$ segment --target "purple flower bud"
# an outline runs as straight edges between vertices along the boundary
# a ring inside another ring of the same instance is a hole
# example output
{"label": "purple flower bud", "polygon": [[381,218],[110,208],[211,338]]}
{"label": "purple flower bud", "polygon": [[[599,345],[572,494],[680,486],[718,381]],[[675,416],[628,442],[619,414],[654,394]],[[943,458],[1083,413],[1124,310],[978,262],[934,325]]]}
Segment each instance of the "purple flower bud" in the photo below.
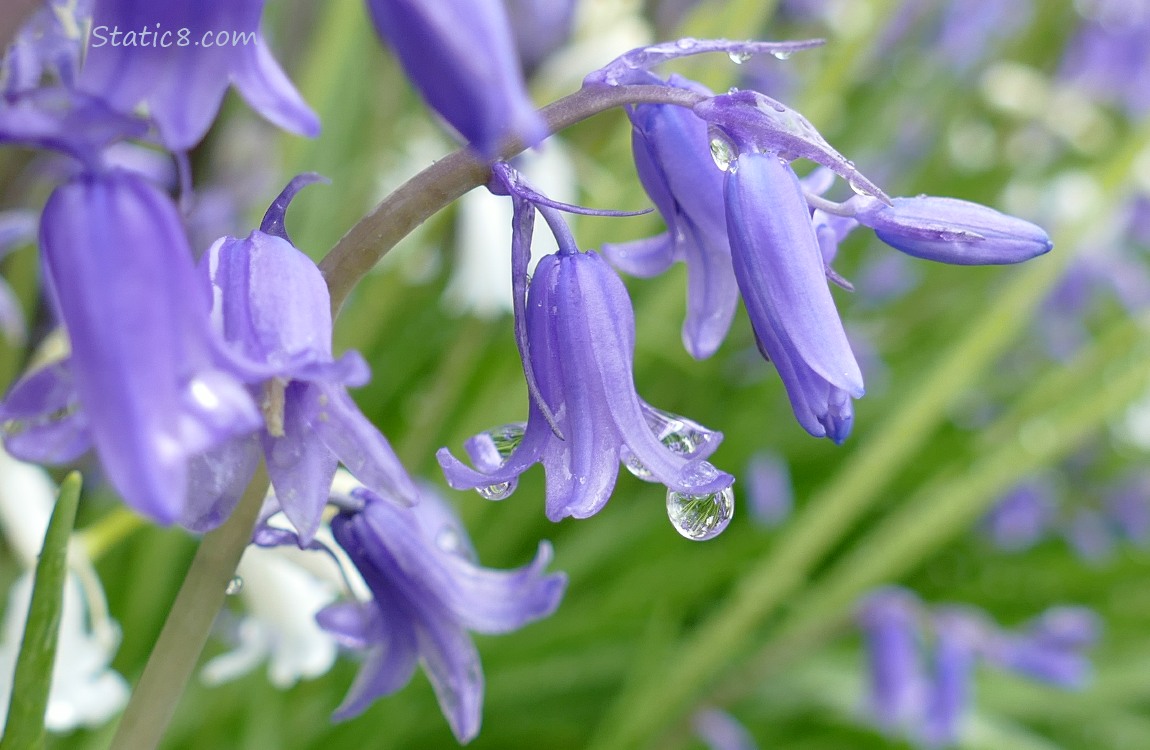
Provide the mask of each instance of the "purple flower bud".
{"label": "purple flower bud", "polygon": [[426,100],[475,150],[488,159],[495,158],[506,139],[515,137],[532,146],[547,136],[546,127],[527,95],[506,12],[500,0],[369,0],[369,7],[377,31],[393,50],[410,79]]}
{"label": "purple flower bud", "polygon": [[862,200],[855,216],[859,223],[872,228],[881,241],[909,255],[929,260],[960,265],[1010,264],[1025,261],[1048,252],[1053,246],[1046,232],[1036,225],[976,203],[950,198],[922,196],[911,198],[895,198],[890,206],[875,200]]}
{"label": "purple flower bud", "polygon": [[[45,408],[73,403],[71,384],[85,418],[76,420],[69,411],[57,423],[51,411],[15,428],[46,438],[41,447],[23,441],[21,453],[33,459],[60,458],[83,444],[87,431],[109,479],[129,505],[163,524],[178,520],[185,511],[189,459],[259,427],[259,411],[242,385],[216,365],[221,343],[210,330],[208,290],[196,281],[191,252],[173,202],[136,174],[115,171],[76,177],[55,190],[43,211],[40,239],[45,273],[72,345],[71,361],[33,374],[15,387],[0,419],[26,416],[36,403]],[[29,455],[37,446],[44,454]]]}
{"label": "purple flower bud", "polygon": [[567,583],[564,573],[543,573],[552,556],[550,545],[543,541],[529,566],[507,571],[480,567],[469,558],[470,543],[460,523],[443,500],[425,487],[416,506],[406,507],[362,489],[353,493],[361,508],[344,510],[331,521],[334,537],[354,564],[371,593],[371,601],[336,603],[321,611],[316,620],[345,645],[368,652],[358,676],[334,717],[340,720],[360,715],[374,700],[398,691],[410,681],[417,664],[421,663],[438,697],[440,707],[458,741],[465,744],[479,733],[484,684],[478,653],[468,631],[490,634],[508,633],[552,614],[559,605]]}
{"label": "purple flower bud", "polygon": [[264,0],[207,0],[195,3],[155,3],[144,0],[95,0],[91,38],[79,88],[103,99],[122,112],[130,112],[145,103],[166,147],[179,151],[190,149],[202,139],[215,117],[228,86],[234,83],[241,96],[259,113],[278,126],[301,135],[316,136],[320,124],[272,56],[259,29]]}
{"label": "purple flower bud", "polygon": [[[386,439],[359,410],[346,392],[346,387],[365,384],[369,376],[367,365],[356,352],[347,352],[337,360],[332,357],[330,299],[324,279],[313,261],[288,241],[283,217],[292,198],[301,187],[319,179],[317,175],[302,175],[294,179],[267,211],[262,227],[245,238],[224,237],[215,243],[200,261],[200,273],[213,292],[213,318],[230,347],[233,366],[254,383],[272,379],[266,399],[266,428],[260,436],[269,474],[285,515],[299,531],[304,544],[309,543],[318,528],[339,461],[358,479],[371,490],[414,501],[416,489]],[[195,502],[182,522],[196,529],[217,525],[239,499],[259,455],[248,441],[238,441],[229,451],[208,455],[194,465]]]}

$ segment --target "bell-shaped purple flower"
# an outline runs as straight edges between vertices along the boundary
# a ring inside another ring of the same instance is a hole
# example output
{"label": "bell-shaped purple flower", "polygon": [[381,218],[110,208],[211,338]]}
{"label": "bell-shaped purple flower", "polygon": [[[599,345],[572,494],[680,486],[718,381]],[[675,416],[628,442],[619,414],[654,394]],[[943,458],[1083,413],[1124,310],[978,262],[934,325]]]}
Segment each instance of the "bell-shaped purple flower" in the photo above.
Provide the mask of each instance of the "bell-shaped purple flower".
{"label": "bell-shaped purple flower", "polygon": [[493,160],[507,139],[516,137],[528,145],[535,145],[547,135],[546,126],[528,97],[507,15],[501,0],[369,0],[368,4],[377,32],[393,50],[408,76],[430,106],[482,156]]}
{"label": "bell-shaped purple flower", "polygon": [[986,630],[978,614],[959,608],[948,608],[936,612],[933,618],[935,639],[932,681],[920,731],[922,740],[928,748],[951,745],[957,737],[969,703],[974,670]]}
{"label": "bell-shaped purple flower", "polygon": [[1073,689],[1083,687],[1091,675],[1091,665],[1085,651],[1096,645],[1101,633],[1101,621],[1096,613],[1084,607],[1062,606],[1049,609],[1018,632],[1002,635],[988,649],[988,660],[999,667],[1054,686]]}
{"label": "bell-shaped purple flower", "polygon": [[869,709],[877,725],[889,731],[906,725],[918,716],[925,702],[926,678],[921,663],[919,637],[920,602],[911,592],[897,588],[883,588],[869,595],[860,606],[857,618],[864,637],[869,667]]}
{"label": "bell-shaped purple flower", "polygon": [[[371,593],[372,600],[332,604],[316,616],[321,626],[346,646],[366,651],[366,658],[355,681],[335,715],[338,720],[356,716],[377,699],[402,689],[410,680],[420,661],[435,691],[443,713],[458,741],[465,744],[479,734],[484,684],[480,658],[468,631],[490,634],[505,634],[555,613],[566,587],[565,574],[544,572],[553,555],[549,543],[541,542],[535,559],[525,567],[507,571],[479,567],[463,527],[447,504],[427,487],[412,508],[360,488],[339,503],[344,508],[331,522],[334,537],[354,564]],[[270,539],[291,542],[290,535],[278,534]]]}
{"label": "bell-shaped purple flower", "polygon": [[[369,378],[368,366],[355,351],[334,360],[332,354],[330,299],[324,279],[313,261],[291,244],[284,230],[284,212],[299,188],[319,178],[305,174],[292,181],[269,209],[261,228],[242,239],[226,236],[215,243],[200,261],[200,272],[213,292],[213,318],[229,345],[233,364],[253,382],[263,382],[266,428],[261,437],[269,474],[282,508],[307,544],[315,533],[339,461],[369,489],[414,500],[415,488],[386,439],[356,407],[345,387],[363,385]],[[194,529],[218,525],[238,500],[259,456],[250,444],[238,444],[201,458],[195,463],[193,505],[183,522]]]}
{"label": "bell-shaped purple flower", "polygon": [[1025,261],[1048,252],[1053,246],[1046,232],[1030,222],[1004,214],[986,206],[958,199],[928,196],[894,198],[891,205],[859,196],[860,208],[853,214],[859,223],[872,228],[880,240],[908,255],[949,264],[966,265],[1012,264]]}
{"label": "bell-shaped purple flower", "polygon": [[726,215],[735,275],[763,355],[774,362],[783,380],[796,417],[805,430],[818,437],[827,436],[840,443],[849,433],[853,415],[850,399],[863,396],[862,375],[852,353],[828,287],[823,259],[800,182],[789,166],[771,153],[750,152],[737,156],[726,176]]}
{"label": "bell-shaped purple flower", "polygon": [[[687,313],[682,332],[684,344],[691,356],[700,359],[713,355],[727,334],[737,306],[738,290],[731,262],[723,200],[723,175],[711,157],[706,123],[687,108],[671,105],[643,104],[631,108],[628,113],[633,126],[632,145],[639,178],[667,224],[667,232],[652,238],[603,247],[603,254],[620,270],[641,277],[655,276],[677,261],[686,263],[688,276]],[[709,95],[703,86],[674,75],[667,84]]]}
{"label": "bell-shaped purple flower", "polygon": [[261,422],[257,407],[239,381],[217,366],[218,340],[209,326],[209,291],[196,280],[191,251],[172,201],[133,172],[112,171],[77,176],[57,189],[49,199],[41,219],[40,242],[46,280],[71,341],[71,358],[31,374],[13,388],[0,411],[0,420],[9,420],[7,442],[13,454],[32,461],[69,460],[92,442],[109,479],[130,506],[164,524],[178,520],[185,510],[189,458],[257,428]]}
{"label": "bell-shaped purple flower", "polygon": [[673,491],[693,495],[717,494],[734,480],[703,460],[717,447],[719,436],[685,421],[684,431],[674,431],[666,436],[655,430],[662,414],[639,399],[633,382],[634,314],[624,285],[604,259],[594,252],[579,253],[570,246],[540,260],[529,288],[526,309],[526,358],[538,391],[531,401],[527,424],[512,440],[496,445],[488,434],[470,440],[468,451],[479,470],[468,469],[443,448],[436,454],[450,485],[458,489],[479,488],[505,498],[522,472],[535,463],[543,463],[547,480],[546,516],[555,522],[565,517],[587,518],[601,510],[614,488],[621,459],[640,477],[659,481]]}
{"label": "bell-shaped purple flower", "polygon": [[318,135],[319,122],[270,53],[259,27],[265,0],[208,0],[192,3],[157,3],[146,0],[95,0],[90,41],[79,83],[81,89],[99,97],[125,113],[144,103],[166,147],[175,151],[187,151],[202,139],[215,117],[228,86],[234,84],[242,97],[263,116],[281,128],[303,135]]}

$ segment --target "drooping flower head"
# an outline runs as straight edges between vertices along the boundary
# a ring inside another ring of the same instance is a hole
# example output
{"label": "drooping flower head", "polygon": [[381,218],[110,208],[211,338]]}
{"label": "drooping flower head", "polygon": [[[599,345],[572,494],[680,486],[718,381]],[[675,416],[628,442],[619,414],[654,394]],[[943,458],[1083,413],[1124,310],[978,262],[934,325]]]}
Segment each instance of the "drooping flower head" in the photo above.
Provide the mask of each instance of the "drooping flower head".
{"label": "drooping flower head", "polygon": [[[479,657],[468,631],[503,635],[550,615],[557,609],[566,587],[565,574],[543,572],[553,556],[549,543],[541,542],[535,558],[527,567],[506,571],[479,567],[464,529],[448,505],[429,488],[423,488],[417,504],[411,508],[362,488],[336,499],[341,512],[331,520],[334,537],[370,590],[370,599],[333,604],[318,614],[319,624],[345,646],[366,652],[365,663],[335,716],[340,720],[358,715],[377,699],[396,692],[408,683],[420,661],[435,690],[442,712],[461,744],[475,738],[480,728],[484,683]],[[256,543],[269,545],[298,542],[290,532],[265,528],[256,534]]]}
{"label": "drooping flower head", "polygon": [[70,460],[93,445],[109,478],[130,506],[161,523],[178,521],[186,507],[189,459],[260,426],[260,415],[247,391],[216,359],[222,343],[209,326],[209,291],[196,279],[192,256],[180,218],[171,200],[138,175],[123,170],[79,174],[52,193],[41,218],[40,243],[45,276],[55,305],[71,339],[71,358],[32,373],[16,385],[0,410],[8,425],[8,448],[25,459],[52,463]]}
{"label": "drooping flower head", "polygon": [[[227,342],[232,364],[253,383],[264,383],[265,428],[259,438],[271,480],[284,511],[306,544],[317,528],[339,462],[370,489],[413,499],[416,490],[385,438],[358,409],[345,389],[365,384],[370,370],[357,352],[347,352],[337,360],[332,355],[332,322],[328,289],[315,263],[291,244],[283,222],[288,205],[300,187],[320,179],[315,175],[300,175],[289,184],[268,210],[261,227],[244,238],[223,237],[201,259],[198,272],[213,294],[213,321]],[[194,528],[215,526],[230,512],[254,470],[259,452],[249,438],[200,458],[195,465],[194,506],[183,522]]]}
{"label": "drooping flower head", "polygon": [[[611,496],[621,460],[639,477],[667,485],[672,516],[694,497],[717,513],[704,512],[696,521],[705,523],[693,533],[711,536],[727,524],[730,514],[729,486],[733,479],[703,460],[713,452],[722,436],[687,420],[654,409],[638,398],[633,381],[634,314],[624,285],[604,259],[595,252],[579,252],[561,215],[524,185],[506,182],[516,201],[515,270],[517,334],[531,397],[527,424],[478,435],[468,442],[467,450],[478,470],[465,467],[444,448],[437,455],[450,485],[458,489],[475,488],[500,499],[511,493],[521,473],[535,463],[543,463],[547,477],[547,517],[556,521],[568,516],[584,518],[598,512]],[[525,307],[519,301],[526,283],[526,255],[536,206],[555,233],[561,250],[540,260],[526,294]]]}
{"label": "drooping flower head", "polygon": [[101,98],[122,112],[131,112],[142,103],[157,127],[164,146],[174,151],[187,151],[202,139],[215,117],[228,87],[233,84],[242,97],[265,118],[282,128],[302,135],[315,136],[319,130],[319,121],[300,96],[270,53],[259,26],[265,0],[206,0],[194,3],[157,3],[146,0],[95,0],[91,39],[79,83],[80,89]]}
{"label": "drooping flower head", "polygon": [[545,124],[528,97],[506,12],[500,0],[369,0],[368,4],[377,32],[395,53],[408,76],[430,106],[483,157],[494,159],[507,138],[518,138],[527,145],[534,145],[546,136]]}

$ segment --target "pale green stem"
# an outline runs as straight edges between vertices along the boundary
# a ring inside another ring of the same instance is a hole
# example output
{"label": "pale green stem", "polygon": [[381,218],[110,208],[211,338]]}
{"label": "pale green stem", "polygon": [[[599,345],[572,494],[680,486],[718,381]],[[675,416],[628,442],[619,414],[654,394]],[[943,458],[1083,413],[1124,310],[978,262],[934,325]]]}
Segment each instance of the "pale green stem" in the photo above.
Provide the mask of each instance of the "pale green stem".
{"label": "pale green stem", "polygon": [[236,508],[224,524],[206,535],[200,545],[119,725],[110,747],[120,750],[151,750],[159,745],[187,683],[191,678],[215,620],[225,601],[228,585],[233,577],[244,550],[251,540],[253,530],[269,486],[266,468],[262,462]]}

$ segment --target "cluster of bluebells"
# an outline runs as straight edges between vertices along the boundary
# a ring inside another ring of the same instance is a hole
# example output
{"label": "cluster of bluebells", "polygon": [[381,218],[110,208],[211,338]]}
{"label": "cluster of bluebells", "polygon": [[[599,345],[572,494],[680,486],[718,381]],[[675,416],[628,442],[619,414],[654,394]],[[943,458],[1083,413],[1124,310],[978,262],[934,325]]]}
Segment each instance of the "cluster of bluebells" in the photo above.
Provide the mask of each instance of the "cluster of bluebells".
{"label": "cluster of bluebells", "polygon": [[[298,190],[319,178],[301,174],[271,203],[258,230],[193,249],[182,209],[196,198],[187,152],[203,140],[230,85],[269,122],[295,133],[314,136],[320,124],[273,58],[260,30],[264,0],[219,0],[157,7],[135,0],[47,1],[4,57],[0,142],[56,151],[72,161],[40,215],[38,234],[47,302],[71,341],[68,355],[25,373],[0,405],[5,445],[18,458],[64,464],[93,449],[107,479],[131,508],[160,523],[204,531],[224,523],[262,462],[291,530],[261,526],[256,543],[315,548],[329,500],[338,507],[330,531],[364,583],[356,601],[325,606],[317,622],[340,642],[367,653],[364,665],[337,717],[351,716],[406,684],[422,661],[456,737],[465,742],[478,732],[483,676],[468,631],[501,634],[553,613],[563,593],[564,577],[543,572],[551,554],[544,544],[532,565],[505,573],[478,568],[458,522],[406,474],[387,441],[346,394],[371,375],[357,352],[333,355],[331,301],[323,275],[287,234],[284,214]],[[612,495],[620,467],[667,488],[667,512],[680,534],[700,541],[721,532],[733,515],[732,477],[709,463],[722,434],[644,402],[634,384],[635,314],[618,271],[650,277],[681,261],[689,273],[683,343],[694,358],[710,357],[721,346],[742,298],[760,351],[778,370],[798,423],[815,437],[846,440],[864,383],[829,287],[851,285],[832,269],[839,243],[859,225],[910,256],[956,264],[1015,264],[1049,251],[1049,239],[1040,227],[970,202],[925,196],[892,199],[831,146],[801,114],[755,90],[714,95],[696,82],[654,74],[654,66],[688,55],[720,51],[738,62],[760,53],[784,59],[819,42],[680,41],[633,50],[585,78],[585,97],[642,91],[629,111],[637,172],[668,230],[652,239],[580,250],[561,212],[614,215],[561,203],[542,195],[500,157],[543,140],[548,127],[527,96],[516,36],[500,0],[368,0],[372,21],[422,96],[491,172],[490,191],[512,201],[512,309],[528,394],[527,419],[480,433],[465,444],[471,467],[444,449],[437,455],[449,485],[499,500],[512,494],[524,470],[542,463],[546,476],[546,514],[551,520],[595,515]],[[92,45],[84,56],[82,27],[147,28],[152,25],[200,32],[227,28],[250,42],[229,47]],[[171,153],[179,176],[180,202],[143,172],[116,165],[111,151],[126,141],[143,141]],[[556,239],[557,251],[538,260],[530,277],[532,231],[540,215]],[[361,486],[333,498],[330,489],[341,463]],[[841,203],[825,198],[837,174],[856,194]],[[570,5],[561,3],[553,19],[556,39],[569,32]],[[801,179],[790,164],[802,158],[821,167]],[[18,325],[0,304],[0,321]]]}
{"label": "cluster of bluebells", "polygon": [[[1123,542],[1144,546],[1150,543],[1150,474],[1143,468],[1130,468],[1112,482],[1099,486],[1080,477],[1076,479],[1068,466],[1069,477],[1053,472],[1039,473],[1026,477],[1000,498],[981,521],[982,533],[998,548],[1008,552],[1026,551],[1048,538],[1062,537],[1083,560],[1094,563],[1104,562],[1112,556],[1116,547]],[[1092,487],[1088,493],[1067,493],[1066,486]]]}
{"label": "cluster of bluebells", "polygon": [[1016,630],[1003,630],[977,609],[951,605],[927,606],[911,591],[891,586],[871,593],[859,605],[856,617],[863,635],[869,666],[868,715],[875,725],[888,734],[900,736],[922,748],[950,747],[961,736],[963,720],[970,706],[974,668],[980,663],[1062,689],[1083,688],[1090,675],[1090,663],[1084,652],[1093,646],[1099,637],[1100,624],[1094,612],[1080,607],[1053,607]]}

